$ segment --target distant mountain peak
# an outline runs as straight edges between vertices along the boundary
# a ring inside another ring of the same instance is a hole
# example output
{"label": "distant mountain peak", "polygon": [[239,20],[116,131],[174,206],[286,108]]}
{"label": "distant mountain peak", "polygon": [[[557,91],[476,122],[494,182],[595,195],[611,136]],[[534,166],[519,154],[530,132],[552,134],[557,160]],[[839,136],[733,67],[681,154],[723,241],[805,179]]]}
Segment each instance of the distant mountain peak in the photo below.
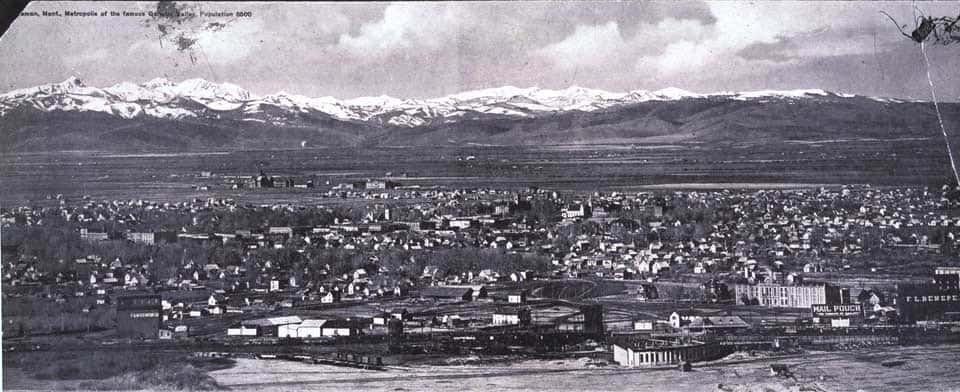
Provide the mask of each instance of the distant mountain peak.
{"label": "distant mountain peak", "polygon": [[[61,82],[16,90],[0,95],[0,116],[17,106],[24,106],[43,111],[92,111],[127,117],[140,115],[164,118],[177,118],[211,116],[216,119],[228,112],[237,111],[244,121],[268,122],[277,124],[298,123],[302,114],[324,116],[343,121],[371,123],[376,126],[420,127],[424,125],[456,122],[466,118],[474,119],[489,116],[497,118],[525,118],[554,115],[565,112],[591,112],[651,101],[667,101],[693,99],[754,100],[846,99],[854,95],[832,93],[822,89],[770,90],[701,94],[674,87],[669,87],[654,91],[636,90],[624,93],[589,88],[577,85],[555,90],[537,87],[520,87],[509,85],[461,92],[435,98],[399,98],[383,95],[342,100],[329,96],[314,98],[282,91],[260,97],[235,84],[192,78],[176,82],[160,77],[138,84],[123,82],[103,89],[87,86],[74,75]],[[881,102],[898,102],[878,98],[860,97]]]}
{"label": "distant mountain peak", "polygon": [[803,98],[811,96],[840,96],[842,95],[817,88],[812,89],[777,90],[762,90],[739,92],[724,93],[733,96],[737,96],[745,98],[777,97],[784,98]]}
{"label": "distant mountain peak", "polygon": [[668,87],[652,92],[656,95],[665,97],[678,98],[676,99],[691,97],[702,97],[703,95],[695,93],[682,89],[674,87]]}
{"label": "distant mountain peak", "polygon": [[236,85],[229,83],[215,83],[199,78],[191,78],[183,81],[175,85],[176,92],[180,95],[196,98],[213,99],[223,99],[234,102],[250,100],[253,96],[246,90]]}
{"label": "distant mountain peak", "polygon": [[378,95],[380,96],[361,97],[344,100],[343,102],[349,106],[388,106],[394,104],[398,104],[403,102],[403,100],[386,95]]}
{"label": "distant mountain peak", "polygon": [[[559,89],[507,86],[467,91],[435,98],[398,98],[387,95],[342,100],[329,96],[314,98],[283,91],[259,97],[236,85],[195,78],[174,82],[160,77],[143,83],[123,82],[104,88],[86,86],[78,77],[0,94],[0,135],[11,150],[30,151],[76,149],[228,149],[261,146],[268,148],[299,148],[306,140],[310,146],[430,146],[472,145],[507,146],[536,144],[651,143],[694,141],[698,143],[820,140],[913,138],[920,139],[931,137],[928,124],[936,118],[931,106],[907,101],[840,94],[822,89],[770,90],[701,94],[674,87],[618,93],[575,85]],[[958,103],[950,103],[949,116],[956,112]]]}

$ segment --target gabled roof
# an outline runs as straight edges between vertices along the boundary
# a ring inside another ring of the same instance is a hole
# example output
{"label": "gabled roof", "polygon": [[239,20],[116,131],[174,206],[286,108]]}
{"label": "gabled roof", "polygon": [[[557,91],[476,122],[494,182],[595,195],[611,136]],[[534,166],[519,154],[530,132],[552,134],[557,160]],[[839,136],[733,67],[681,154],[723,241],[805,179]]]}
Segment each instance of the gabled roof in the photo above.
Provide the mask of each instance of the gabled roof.
{"label": "gabled roof", "polygon": [[284,316],[282,317],[278,317],[248,320],[241,322],[245,326],[275,326],[293,324],[298,324],[302,322],[301,318],[297,316]]}
{"label": "gabled roof", "polygon": [[310,319],[306,320],[302,320],[304,321],[298,325],[301,327],[321,327],[325,325],[327,321],[328,320],[316,319]]}

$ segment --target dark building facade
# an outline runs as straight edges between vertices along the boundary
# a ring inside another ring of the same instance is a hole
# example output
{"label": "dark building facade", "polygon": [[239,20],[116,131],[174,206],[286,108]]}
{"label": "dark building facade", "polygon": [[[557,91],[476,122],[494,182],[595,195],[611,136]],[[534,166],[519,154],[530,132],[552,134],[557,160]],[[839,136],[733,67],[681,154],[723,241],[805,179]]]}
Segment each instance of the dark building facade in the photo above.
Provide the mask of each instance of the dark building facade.
{"label": "dark building facade", "polygon": [[473,289],[468,287],[437,286],[425,287],[420,292],[421,298],[447,302],[468,302],[473,300]]}
{"label": "dark building facade", "polygon": [[162,313],[161,296],[153,294],[131,294],[117,297],[117,310],[116,314],[117,332],[120,337],[131,338],[148,338],[153,339],[157,338],[162,322]]}
{"label": "dark building facade", "polygon": [[583,315],[584,327],[584,333],[604,334],[605,330],[603,314],[603,306],[599,304],[592,305],[585,305],[580,308]]}
{"label": "dark building facade", "polygon": [[960,320],[960,290],[956,289],[952,282],[939,282],[923,284],[906,284],[897,286],[897,309],[901,322],[912,323],[919,321],[951,321]]}
{"label": "dark building facade", "polygon": [[937,284],[939,290],[943,292],[960,292],[960,275],[954,274],[939,274],[934,276],[934,282],[936,286]]}
{"label": "dark building facade", "polygon": [[580,306],[580,311],[561,321],[556,324],[556,330],[564,332],[572,332],[590,334],[601,336],[605,333],[605,327],[603,317],[603,306],[599,304],[593,304],[589,305],[584,305]]}

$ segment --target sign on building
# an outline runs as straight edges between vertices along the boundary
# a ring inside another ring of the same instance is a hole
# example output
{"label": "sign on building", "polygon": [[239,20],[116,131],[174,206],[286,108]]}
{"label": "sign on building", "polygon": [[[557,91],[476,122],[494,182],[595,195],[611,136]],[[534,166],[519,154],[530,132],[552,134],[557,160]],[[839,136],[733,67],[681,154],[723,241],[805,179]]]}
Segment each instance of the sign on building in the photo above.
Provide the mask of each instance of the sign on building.
{"label": "sign on building", "polygon": [[830,305],[822,304],[812,305],[813,317],[836,318],[858,317],[863,315],[863,309],[861,304]]}

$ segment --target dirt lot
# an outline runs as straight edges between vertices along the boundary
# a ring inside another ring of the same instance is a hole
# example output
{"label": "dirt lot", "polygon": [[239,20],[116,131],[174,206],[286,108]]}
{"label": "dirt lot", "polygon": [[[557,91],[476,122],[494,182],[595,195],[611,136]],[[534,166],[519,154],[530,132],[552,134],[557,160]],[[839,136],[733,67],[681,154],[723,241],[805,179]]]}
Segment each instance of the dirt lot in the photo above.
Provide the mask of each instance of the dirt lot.
{"label": "dirt lot", "polygon": [[[675,391],[867,391],[960,391],[960,346],[938,346],[934,347],[887,348],[846,352],[817,352],[782,358],[752,358],[746,355],[734,356],[715,363],[698,365],[692,372],[685,373],[674,370],[627,369],[614,366],[602,367],[587,367],[584,360],[541,361],[527,360],[503,364],[404,367],[381,372],[277,361],[240,360],[234,368],[210,373],[218,382],[235,390],[280,391],[304,390],[317,391],[336,391],[360,389],[367,391],[410,391],[433,390],[481,391],[504,390]],[[770,377],[769,366],[772,362],[787,364],[796,376],[796,380]],[[883,367],[882,362],[897,359],[906,363],[897,367]]]}
{"label": "dirt lot", "polygon": [[[491,361],[475,357],[451,358],[446,366],[427,365],[392,367],[386,371],[373,371],[272,360],[238,359],[233,367],[208,373],[220,384],[237,391],[339,391],[348,390],[381,391],[413,391],[436,390],[477,391],[511,390],[550,391],[564,390],[605,391],[810,391],[960,391],[960,346],[928,346],[924,347],[887,347],[844,352],[815,352],[774,358],[737,353],[717,362],[696,364],[693,371],[685,373],[674,369],[628,369],[613,365],[601,367],[588,366],[587,359]],[[84,380],[61,381],[35,380],[19,369],[4,368],[3,390],[76,390]],[[772,378],[769,369],[772,363],[786,364],[796,378]],[[881,364],[893,360],[904,361],[900,366],[886,367]]]}

